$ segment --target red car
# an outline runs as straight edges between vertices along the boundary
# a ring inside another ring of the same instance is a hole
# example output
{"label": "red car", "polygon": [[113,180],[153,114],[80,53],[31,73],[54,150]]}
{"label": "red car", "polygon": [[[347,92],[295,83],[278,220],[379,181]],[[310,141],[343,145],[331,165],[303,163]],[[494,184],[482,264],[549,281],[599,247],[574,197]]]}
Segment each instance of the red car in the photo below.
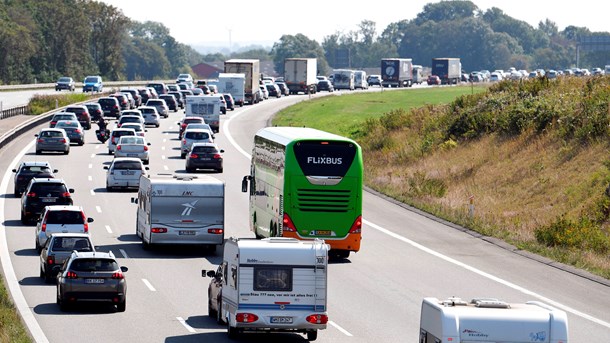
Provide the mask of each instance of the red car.
{"label": "red car", "polygon": [[427,84],[430,85],[441,85],[441,79],[436,75],[430,75],[427,79]]}

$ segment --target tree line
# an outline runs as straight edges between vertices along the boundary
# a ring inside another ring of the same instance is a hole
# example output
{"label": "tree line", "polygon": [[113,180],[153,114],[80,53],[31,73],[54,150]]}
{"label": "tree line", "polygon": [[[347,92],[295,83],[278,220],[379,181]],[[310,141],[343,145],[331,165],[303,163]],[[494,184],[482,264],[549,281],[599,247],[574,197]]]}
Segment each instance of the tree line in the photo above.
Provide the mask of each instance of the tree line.
{"label": "tree line", "polygon": [[[555,23],[547,19],[535,27],[507,15],[496,7],[483,12],[472,1],[444,1],[427,4],[415,18],[391,23],[378,35],[375,22],[367,20],[361,22],[356,30],[330,34],[320,43],[301,34],[282,36],[270,50],[260,49],[232,53],[229,57],[219,53],[202,55],[189,46],[176,41],[162,23],[148,21],[143,23],[131,20],[115,7],[91,0],[0,0],[0,83],[9,84],[45,82],[53,82],[60,76],[71,76],[78,80],[87,75],[100,75],[111,80],[143,80],[174,77],[180,73],[192,71],[190,67],[200,62],[224,60],[231,58],[255,58],[274,61],[276,72],[282,75],[284,57],[317,57],[320,74],[328,74],[332,68],[357,68],[378,67],[380,59],[386,57],[412,58],[415,64],[429,65],[433,57],[461,57],[463,70],[506,69],[511,66],[520,69],[562,69],[575,66],[577,45],[581,37],[596,35],[610,36],[609,32],[593,33],[586,28],[569,26],[560,32]],[[610,64],[609,51],[581,52],[580,66],[591,67]]]}

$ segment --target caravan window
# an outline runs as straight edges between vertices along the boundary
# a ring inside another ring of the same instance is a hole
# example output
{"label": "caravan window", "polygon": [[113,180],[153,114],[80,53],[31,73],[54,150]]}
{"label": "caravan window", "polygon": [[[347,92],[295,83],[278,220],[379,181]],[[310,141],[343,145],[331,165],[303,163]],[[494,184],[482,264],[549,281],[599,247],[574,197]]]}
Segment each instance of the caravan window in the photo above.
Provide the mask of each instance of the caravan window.
{"label": "caravan window", "polygon": [[288,267],[260,266],[254,266],[254,291],[292,291],[292,268]]}

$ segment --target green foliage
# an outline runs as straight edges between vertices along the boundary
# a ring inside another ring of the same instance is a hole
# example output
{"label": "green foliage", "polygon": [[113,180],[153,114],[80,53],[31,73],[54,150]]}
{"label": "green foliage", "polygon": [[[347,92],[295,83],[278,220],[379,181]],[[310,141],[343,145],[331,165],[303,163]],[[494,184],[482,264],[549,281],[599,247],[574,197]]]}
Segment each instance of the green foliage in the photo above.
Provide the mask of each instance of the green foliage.
{"label": "green foliage", "polygon": [[70,93],[72,94],[50,95],[34,95],[31,99],[29,104],[32,115],[36,115],[48,112],[59,107],[61,107],[80,102],[87,101],[91,96],[86,94],[78,93]]}
{"label": "green foliage", "polygon": [[607,254],[610,250],[610,237],[596,224],[587,218],[583,217],[576,221],[569,220],[562,216],[550,225],[541,227],[535,230],[535,237],[538,242],[547,246],[554,247],[559,247],[571,249],[577,249],[590,250],[600,254]]}
{"label": "green foliage", "polygon": [[4,280],[0,280],[0,342],[17,342],[21,343],[32,342],[24,326],[21,321],[21,319],[10,299],[10,296],[4,285],[5,284]]}
{"label": "green foliage", "polygon": [[442,197],[446,194],[447,190],[447,186],[443,180],[432,178],[427,177],[425,173],[417,172],[410,176],[406,178],[409,186],[409,191],[410,195],[415,197],[430,196],[438,198]]}

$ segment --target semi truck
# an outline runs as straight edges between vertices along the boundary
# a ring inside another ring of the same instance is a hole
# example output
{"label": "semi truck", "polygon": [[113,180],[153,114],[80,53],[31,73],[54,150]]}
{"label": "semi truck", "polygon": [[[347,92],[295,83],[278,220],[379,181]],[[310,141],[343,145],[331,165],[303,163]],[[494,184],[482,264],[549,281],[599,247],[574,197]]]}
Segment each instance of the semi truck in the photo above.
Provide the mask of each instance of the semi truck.
{"label": "semi truck", "polygon": [[326,329],[328,320],[327,307],[327,266],[329,246],[322,240],[302,241],[293,238],[275,237],[262,239],[230,237],[225,243],[222,261],[216,270],[202,270],[202,277],[212,277],[208,289],[208,314],[214,317],[220,323],[226,323],[229,338],[233,340],[237,334],[249,332],[294,332],[306,334],[309,341],[316,340],[318,330]]}
{"label": "semi truck", "polygon": [[230,73],[219,73],[217,86],[220,93],[226,93],[231,94],[234,100],[236,105],[243,106],[245,101],[245,85],[246,79],[245,74],[241,73],[240,74]]}
{"label": "semi truck", "polygon": [[284,61],[284,81],[288,87],[291,94],[297,94],[300,92],[307,94],[313,94],[317,92],[317,58],[286,58]]}
{"label": "semi truck", "polygon": [[461,63],[459,58],[432,58],[432,75],[437,75],[441,80],[441,84],[458,84],[461,79]]}
{"label": "semi truck", "polygon": [[436,298],[428,297],[423,299],[421,309],[419,338],[418,342],[423,343],[450,342],[456,343],[467,342],[500,342],[523,343],[529,342],[568,343],[568,331],[567,314],[563,311],[538,301],[529,301],[525,303],[508,303],[495,298],[476,298],[468,302],[456,297],[449,298],[441,301]]}
{"label": "semi truck", "polygon": [[400,58],[385,58],[381,60],[382,87],[411,87],[413,83],[412,66],[412,59]]}
{"label": "semi truck", "polygon": [[227,73],[237,74],[241,73],[245,75],[244,100],[246,103],[253,104],[258,103],[260,100],[259,84],[260,74],[260,61],[257,59],[231,59],[224,62],[224,72]]}

